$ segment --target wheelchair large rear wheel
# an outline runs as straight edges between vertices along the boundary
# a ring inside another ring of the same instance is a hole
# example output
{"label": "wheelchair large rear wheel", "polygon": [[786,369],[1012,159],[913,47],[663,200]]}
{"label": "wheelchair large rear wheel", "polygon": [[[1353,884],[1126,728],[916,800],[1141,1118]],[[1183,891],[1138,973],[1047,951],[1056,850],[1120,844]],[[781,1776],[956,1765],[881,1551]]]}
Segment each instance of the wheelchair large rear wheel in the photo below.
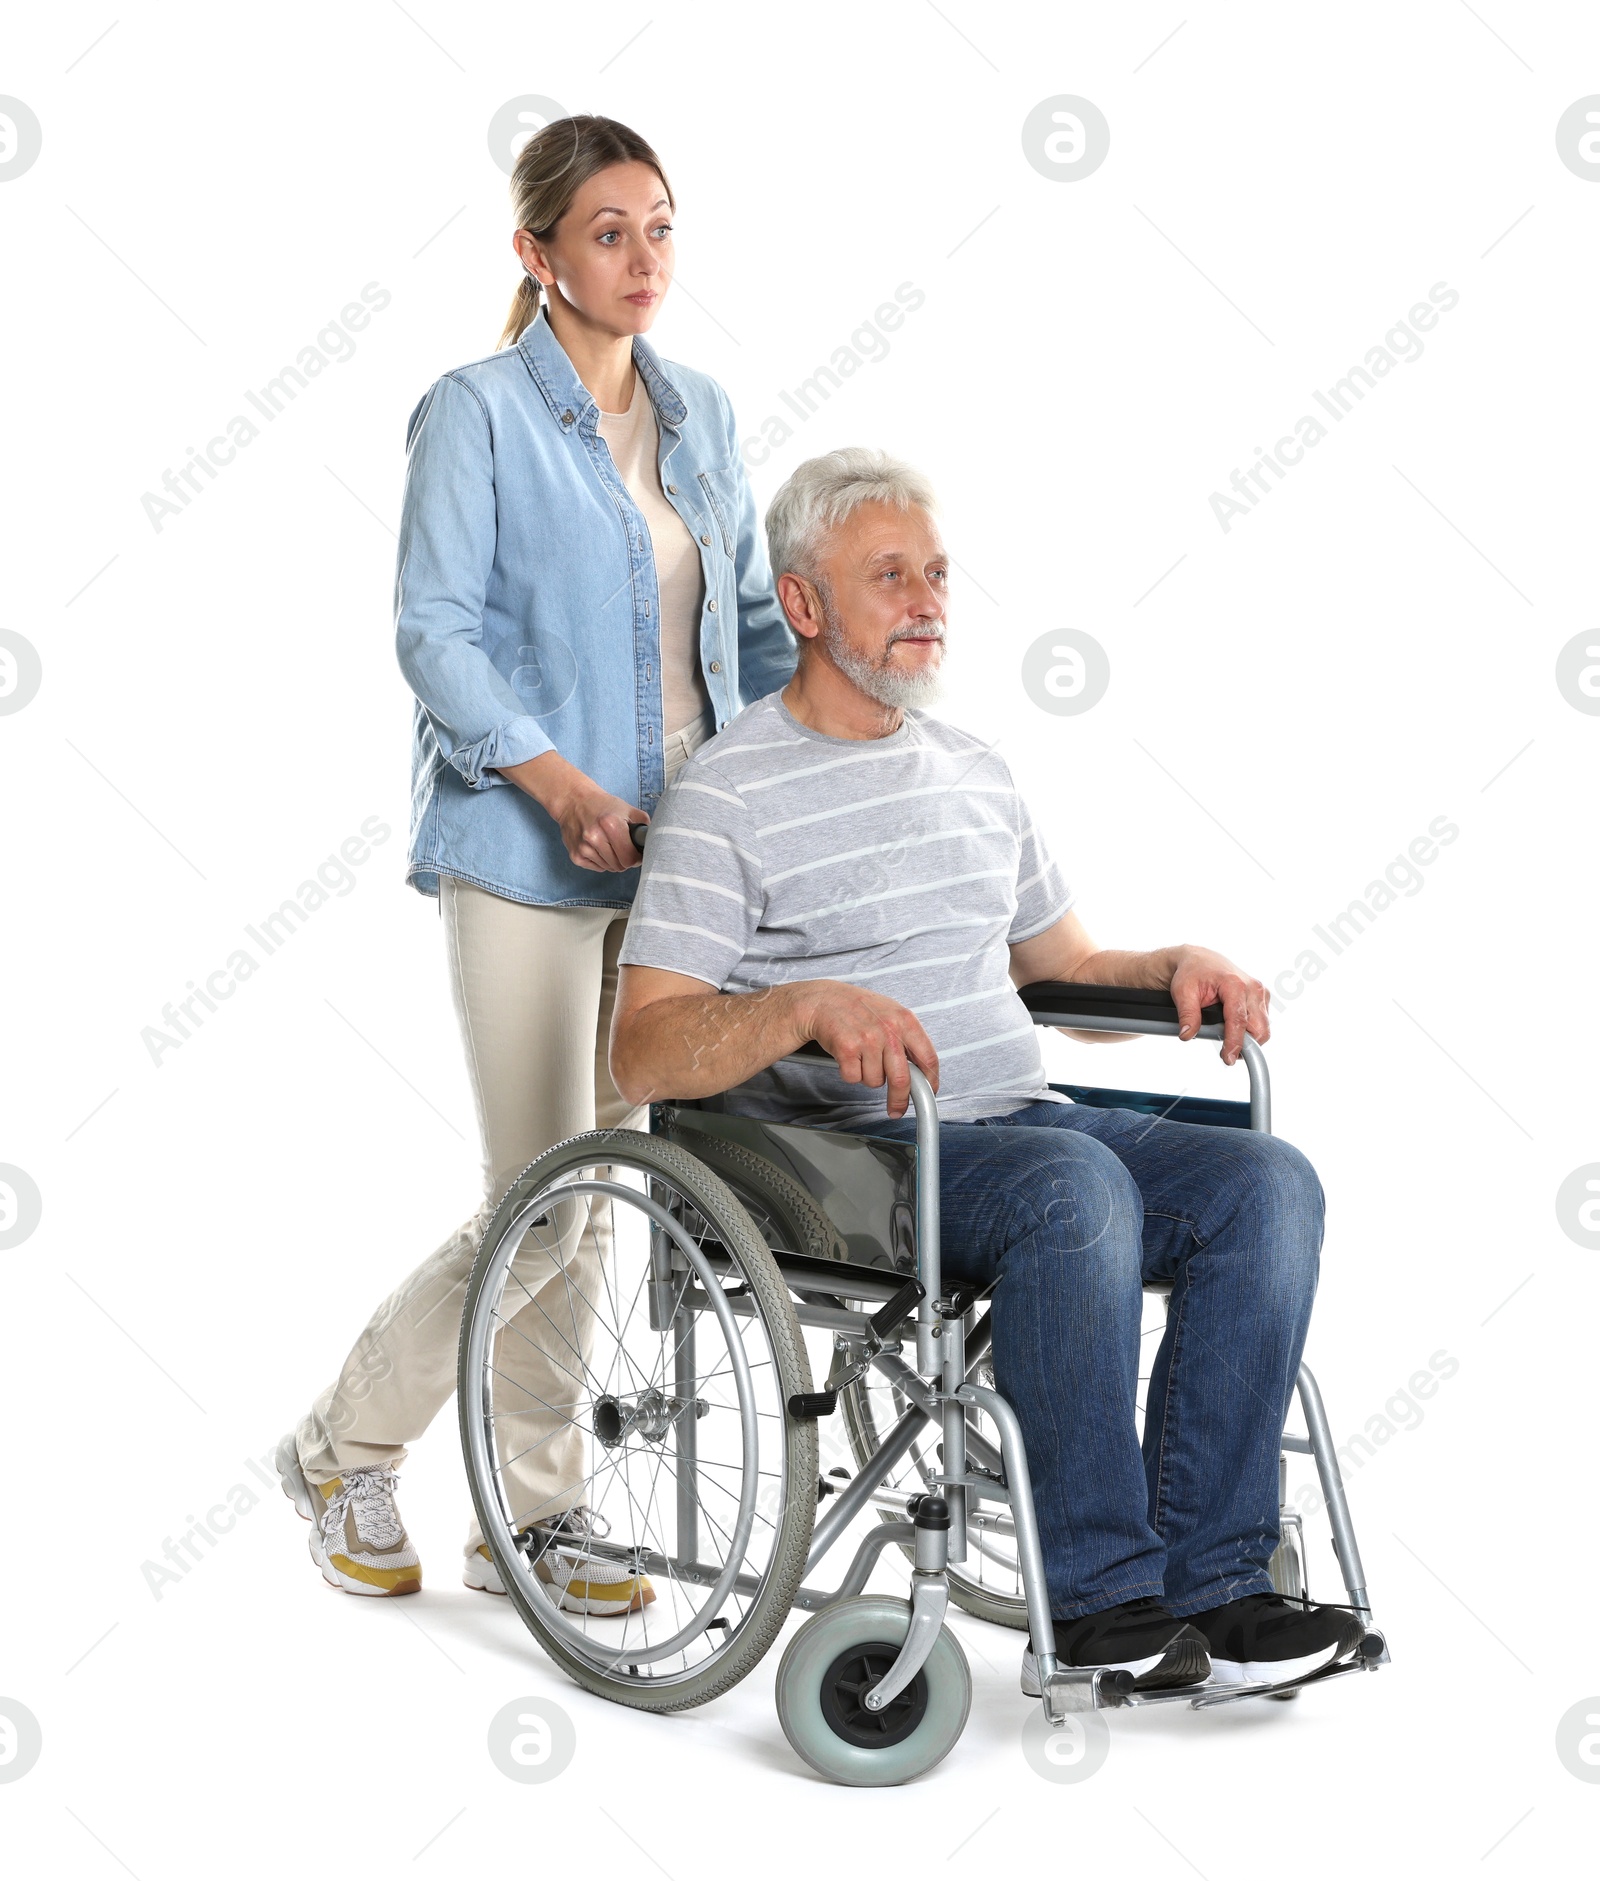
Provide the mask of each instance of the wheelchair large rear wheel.
{"label": "wheelchair large rear wheel", "polygon": [[[548,1150],[519,1177],[498,1206],[468,1282],[457,1387],[473,1503],[507,1596],[547,1653],[586,1689],[635,1707],[666,1712],[700,1704],[731,1687],[757,1663],[786,1621],[810,1548],[817,1480],[816,1424],[788,1416],[788,1397],[811,1389],[810,1367],[791,1299],[771,1253],[726,1185],[686,1150],[636,1131],[603,1131],[571,1139]],[[627,1603],[593,1597],[596,1588],[633,1590]],[[540,1469],[544,1447],[563,1464]]]}

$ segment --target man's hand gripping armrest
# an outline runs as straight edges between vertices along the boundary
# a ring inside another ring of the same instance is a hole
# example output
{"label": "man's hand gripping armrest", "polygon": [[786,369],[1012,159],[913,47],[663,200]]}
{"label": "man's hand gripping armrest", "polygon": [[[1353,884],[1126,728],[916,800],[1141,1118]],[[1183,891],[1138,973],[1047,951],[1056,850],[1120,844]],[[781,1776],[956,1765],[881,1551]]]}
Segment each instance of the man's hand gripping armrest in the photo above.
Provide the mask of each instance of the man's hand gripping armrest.
{"label": "man's hand gripping armrest", "polygon": [[789,983],[746,994],[721,995],[700,979],[658,968],[634,965],[621,967],[610,1038],[609,1065],[618,1092],[632,1104],[707,1096],[729,1090],[815,1039],[836,1061],[844,1082],[887,1088],[887,1115],[903,1116],[910,1102],[909,1062],[917,1065],[937,1091],[938,1065],[935,1050],[915,1015],[897,1002],[845,982],[817,980]]}
{"label": "man's hand gripping armrest", "polygon": [[[1270,1034],[1267,987],[1214,950],[1185,944],[1143,952],[1097,949],[1077,915],[1070,911],[1048,929],[1010,947],[1010,978],[1018,987],[1046,981],[1140,988],[1168,992],[1178,1009],[1181,1038],[1194,1038],[1203,1006],[1220,1003],[1224,1012],[1223,1062],[1232,1066],[1241,1057],[1246,1033],[1264,1045]],[[1064,1027],[1058,1029],[1083,1042],[1106,1042],[1131,1035],[1082,1031]]]}

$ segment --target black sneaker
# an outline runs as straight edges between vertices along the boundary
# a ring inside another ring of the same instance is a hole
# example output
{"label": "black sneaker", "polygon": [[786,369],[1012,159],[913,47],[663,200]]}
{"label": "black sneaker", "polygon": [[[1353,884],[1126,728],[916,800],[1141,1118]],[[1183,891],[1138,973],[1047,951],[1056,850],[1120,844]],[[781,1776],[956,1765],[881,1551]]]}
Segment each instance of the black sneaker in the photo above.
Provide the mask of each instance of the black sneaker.
{"label": "black sneaker", "polygon": [[1249,1594],[1191,1618],[1209,1645],[1213,1679],[1226,1683],[1276,1683],[1296,1679],[1353,1654],[1367,1630],[1359,1618],[1347,1608],[1309,1603],[1275,1592]]}
{"label": "black sneaker", "polygon": [[[1205,1636],[1190,1624],[1170,1614],[1156,1598],[1143,1597],[1077,1619],[1056,1621],[1058,1662],[1073,1668],[1103,1667],[1132,1673],[1135,1691],[1199,1684],[1207,1678],[1210,1668]],[[1036,1657],[1031,1641],[1024,1652],[1021,1690],[1030,1698],[1042,1695]]]}

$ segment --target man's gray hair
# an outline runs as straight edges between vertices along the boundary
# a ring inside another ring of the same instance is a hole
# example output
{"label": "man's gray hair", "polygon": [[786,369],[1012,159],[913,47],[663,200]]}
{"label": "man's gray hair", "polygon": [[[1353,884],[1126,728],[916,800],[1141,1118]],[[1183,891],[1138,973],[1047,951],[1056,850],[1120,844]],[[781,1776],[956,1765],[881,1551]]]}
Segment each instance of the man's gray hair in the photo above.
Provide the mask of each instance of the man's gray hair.
{"label": "man's gray hair", "polygon": [[765,523],[773,579],[789,571],[814,582],[825,538],[861,506],[871,502],[891,503],[903,509],[915,506],[933,513],[937,506],[932,486],[920,472],[883,452],[860,447],[845,447],[803,462],[775,494],[766,512]]}

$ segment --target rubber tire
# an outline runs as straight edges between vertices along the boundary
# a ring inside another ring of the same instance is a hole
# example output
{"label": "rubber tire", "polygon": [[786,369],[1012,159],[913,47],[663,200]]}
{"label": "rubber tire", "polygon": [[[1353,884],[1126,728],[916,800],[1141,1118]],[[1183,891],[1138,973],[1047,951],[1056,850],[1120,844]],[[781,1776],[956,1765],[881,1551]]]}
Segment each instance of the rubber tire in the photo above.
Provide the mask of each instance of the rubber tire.
{"label": "rubber tire", "polygon": [[928,1687],[927,1709],[916,1730],[900,1744],[873,1750],[845,1742],[835,1735],[822,1713],[820,1696],[822,1676],[840,1655],[854,1646],[879,1641],[898,1645],[905,1637],[911,1611],[906,1601],[887,1596],[865,1596],[837,1603],[815,1614],[792,1639],[780,1663],[774,1688],[779,1720],[790,1745],[807,1764],[832,1781],[852,1787],[883,1787],[901,1784],[935,1767],[957,1743],[970,1709],[971,1678],[964,1652],[949,1629],[943,1627],[923,1668]]}
{"label": "rubber tire", "polygon": [[770,1212],[788,1242],[785,1250],[815,1258],[843,1260],[849,1258],[845,1243],[819,1204],[800,1184],[770,1161],[744,1145],[709,1135],[697,1139],[696,1157],[725,1180],[738,1198],[744,1189]]}
{"label": "rubber tire", "polygon": [[464,1455],[474,1508],[511,1603],[546,1653],[580,1686],[611,1701],[664,1714],[703,1704],[735,1686],[760,1661],[786,1622],[805,1571],[816,1511],[810,1488],[819,1475],[816,1421],[785,1417],[785,1473],[792,1492],[783,1500],[771,1569],[747,1617],[729,1644],[704,1666],[673,1683],[636,1681],[598,1671],[549,1630],[503,1553],[497,1504],[475,1479],[467,1437],[469,1413],[469,1332],[483,1292],[494,1252],[525,1202],[547,1184],[586,1166],[631,1167],[667,1177],[685,1194],[736,1258],[768,1330],[782,1398],[813,1390],[808,1356],[789,1291],[765,1242],[725,1183],[689,1152],[649,1134],[621,1130],[589,1133],[556,1144],[525,1169],[501,1199],[482,1242],[466,1290],[458,1355],[458,1401]]}
{"label": "rubber tire", "polygon": [[952,1602],[974,1617],[1017,1631],[1026,1631],[1028,1626],[1026,1601],[1020,1598],[992,1594],[959,1577],[959,1569],[951,1572],[950,1591]]}

